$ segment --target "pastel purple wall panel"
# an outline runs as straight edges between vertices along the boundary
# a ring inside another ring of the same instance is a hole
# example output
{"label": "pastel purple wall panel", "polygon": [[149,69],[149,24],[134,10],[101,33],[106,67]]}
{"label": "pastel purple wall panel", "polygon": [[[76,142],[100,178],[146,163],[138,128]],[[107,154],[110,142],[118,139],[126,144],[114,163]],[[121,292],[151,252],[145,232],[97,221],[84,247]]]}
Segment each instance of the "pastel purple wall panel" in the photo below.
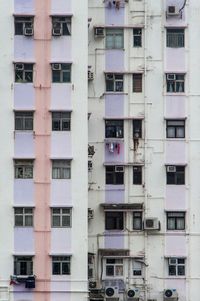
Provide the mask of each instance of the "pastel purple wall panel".
{"label": "pastel purple wall panel", "polygon": [[124,8],[117,9],[114,7],[111,8],[107,7],[106,6],[105,13],[105,19],[106,25],[110,25],[121,26],[119,25],[123,26],[124,24]]}
{"label": "pastel purple wall panel", "polygon": [[51,89],[51,109],[54,110],[70,110],[72,109],[71,98],[71,94],[72,88],[70,84],[52,84]]}
{"label": "pastel purple wall panel", "polygon": [[125,194],[124,185],[117,185],[117,188],[116,185],[106,185],[105,189],[105,202],[108,203],[124,203],[125,201]]}
{"label": "pastel purple wall panel", "polygon": [[34,253],[34,231],[32,227],[15,227],[14,230],[14,253],[22,254],[30,254]]}
{"label": "pastel purple wall panel", "polygon": [[[24,284],[20,285],[16,285],[14,288],[14,290],[18,293],[14,293],[14,301],[20,301],[24,300],[29,301],[33,301],[34,299],[34,293],[29,290],[31,289],[26,289],[24,288]],[[21,293],[19,292],[22,291]]]}
{"label": "pastel purple wall panel", "polygon": [[186,163],[186,147],[184,139],[183,141],[167,141],[166,144],[166,163],[173,164],[182,164]]}
{"label": "pastel purple wall panel", "polygon": [[14,182],[14,205],[24,205],[26,204],[28,206],[34,205],[34,184],[33,179],[15,179]]}
{"label": "pastel purple wall panel", "polygon": [[166,106],[166,110],[165,117],[168,118],[185,118],[186,116],[186,97],[184,96],[174,96],[170,95],[165,97]]}
{"label": "pastel purple wall panel", "polygon": [[51,205],[54,206],[63,206],[72,205],[71,192],[71,180],[64,180],[60,179],[58,180],[52,179],[51,186]]}
{"label": "pastel purple wall panel", "polygon": [[165,209],[168,210],[185,210],[186,208],[186,189],[184,185],[167,185],[166,188],[166,194]]}
{"label": "pastel purple wall panel", "polygon": [[34,2],[36,1],[32,0],[14,0],[14,12],[19,14],[32,14],[30,13],[34,14],[34,7],[35,3]]}
{"label": "pastel purple wall panel", "polygon": [[69,255],[72,251],[71,246],[71,228],[52,228],[51,231],[51,251],[49,251],[53,254],[65,254],[69,253]]}
{"label": "pastel purple wall panel", "polygon": [[[124,162],[124,143],[114,142],[110,142],[110,143],[105,143],[105,161],[108,162]],[[113,144],[112,153],[110,150],[110,144],[112,143]]]}
{"label": "pastel purple wall panel", "polygon": [[53,14],[59,13],[65,15],[63,14],[67,13],[71,12],[72,9],[71,0],[51,0],[51,10]]}
{"label": "pastel purple wall panel", "polygon": [[165,71],[174,72],[185,72],[186,70],[185,52],[185,48],[166,48],[166,62]]}
{"label": "pastel purple wall panel", "polygon": [[15,36],[14,39],[14,60],[17,61],[24,62],[28,61],[29,62],[33,62],[35,61],[34,56],[34,41],[33,37],[19,36]]}
{"label": "pastel purple wall panel", "polygon": [[33,110],[35,106],[35,93],[34,89],[33,84],[16,84],[15,82],[14,87],[14,109],[17,110],[22,110],[24,109],[29,110]]}
{"label": "pastel purple wall panel", "polygon": [[110,72],[114,71],[115,72],[123,72],[124,70],[124,52],[123,50],[119,50],[115,49],[109,50],[107,48],[106,53],[106,57],[105,55],[106,60],[105,62],[106,70],[104,71]]}
{"label": "pastel purple wall panel", "polygon": [[109,234],[105,235],[105,248],[112,249],[120,249],[124,248],[124,240],[123,233],[118,232],[120,233],[116,234],[118,233],[107,235]]}
{"label": "pastel purple wall panel", "polygon": [[65,131],[54,131],[56,132],[52,132],[51,139],[51,157],[54,158],[64,158],[69,157],[69,159],[72,155],[71,136],[71,132]]}
{"label": "pastel purple wall panel", "polygon": [[169,235],[165,237],[165,256],[185,256],[187,255],[186,246],[186,237],[183,235],[176,235],[172,234],[174,235],[170,236]]}
{"label": "pastel purple wall panel", "polygon": [[52,39],[51,46],[51,61],[62,62],[70,62],[72,61],[71,48],[71,36],[61,36],[57,37],[53,37]]}
{"label": "pastel purple wall panel", "polygon": [[33,133],[31,132],[19,132],[15,131],[15,139],[14,154],[15,158],[32,158],[35,156],[34,151],[34,142]]}
{"label": "pastel purple wall panel", "polygon": [[109,95],[105,95],[105,116],[108,117],[124,117],[124,96],[119,94],[107,94]]}

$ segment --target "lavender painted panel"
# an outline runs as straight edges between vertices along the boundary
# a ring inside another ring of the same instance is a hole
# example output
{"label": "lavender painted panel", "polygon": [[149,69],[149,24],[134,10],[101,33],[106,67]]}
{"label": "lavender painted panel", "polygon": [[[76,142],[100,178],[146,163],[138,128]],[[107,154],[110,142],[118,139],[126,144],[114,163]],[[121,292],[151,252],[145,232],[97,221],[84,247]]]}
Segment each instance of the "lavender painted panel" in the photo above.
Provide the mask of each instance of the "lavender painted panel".
{"label": "lavender painted panel", "polygon": [[52,179],[51,188],[51,205],[54,206],[68,206],[72,205],[71,194],[71,180],[64,180],[60,179],[58,180]]}
{"label": "lavender painted panel", "polygon": [[186,97],[184,96],[166,96],[166,118],[185,118],[186,116]]}
{"label": "lavender painted panel", "polygon": [[166,58],[165,67],[165,71],[174,72],[172,71],[181,72],[185,72],[186,70],[186,52],[185,48],[166,48]]}
{"label": "lavender painted panel", "polygon": [[[56,132],[52,132],[51,139],[51,157],[54,158],[61,158],[72,157],[72,153],[71,138],[71,132],[65,131],[54,131]],[[58,146],[59,144],[59,148]]]}
{"label": "lavender painted panel", "polygon": [[105,116],[108,117],[124,117],[124,95],[116,94],[107,94],[109,95],[105,95]]}
{"label": "lavender painted panel", "polygon": [[109,6],[105,8],[105,24],[108,25],[123,26],[125,21],[124,20],[124,12],[125,12],[124,8],[116,9],[117,8],[113,7],[114,6],[110,7]]}
{"label": "lavender painted panel", "polygon": [[165,209],[168,210],[185,210],[186,208],[186,189],[184,185],[167,185],[166,188],[166,196]]}
{"label": "lavender painted panel", "polygon": [[[71,48],[71,36],[63,36],[59,37],[54,37],[52,38],[51,49],[51,61],[59,61],[68,62],[72,61]],[[65,51],[62,50],[65,49]]]}
{"label": "lavender painted panel", "polygon": [[165,282],[165,288],[167,289],[171,288],[175,288],[176,289],[178,293],[178,298],[179,296],[178,300],[180,301],[184,301],[187,300],[186,297],[187,294],[186,289],[186,280],[184,279],[178,278],[174,278],[173,276],[173,279],[166,279]]}
{"label": "lavender painted panel", "polygon": [[15,141],[14,152],[14,156],[17,158],[30,158],[34,157],[34,143],[33,132],[16,132],[15,130]]}
{"label": "lavender painted panel", "polygon": [[178,235],[173,235],[171,236],[166,236],[165,239],[165,256],[185,256],[187,255],[186,248],[186,238],[183,234],[182,236]]}
{"label": "lavender painted panel", "polygon": [[29,110],[33,110],[34,108],[35,91],[33,85],[34,84],[16,84],[15,82],[14,87],[14,109],[17,110],[21,110],[25,109]]}
{"label": "lavender painted panel", "polygon": [[121,72],[125,71],[124,64],[124,51],[122,50],[117,50],[113,49],[115,50],[106,50],[105,54],[106,66],[106,71],[109,72],[113,72],[111,71],[117,72]]}
{"label": "lavender painted panel", "polygon": [[105,146],[105,161],[108,162],[117,162],[121,163],[124,162],[124,143],[115,142],[111,142],[107,143],[106,141]]}
{"label": "lavender painted panel", "polygon": [[105,196],[105,202],[108,203],[124,203],[125,201],[125,190],[124,185],[106,185]]}
{"label": "lavender painted panel", "polygon": [[72,253],[71,240],[71,228],[52,228],[51,231],[51,249],[50,253],[53,254],[63,254]]}
{"label": "lavender painted panel", "polygon": [[14,39],[14,60],[23,62],[30,61],[34,62],[34,41],[33,37],[17,36],[15,36]]}
{"label": "lavender painted panel", "polygon": [[175,140],[177,141],[166,141],[166,163],[173,164],[182,164],[186,163],[186,145],[185,141],[181,141]]}
{"label": "lavender painted panel", "polygon": [[24,227],[15,227],[14,230],[14,253],[22,254],[26,253],[26,254],[30,253],[30,254],[34,253],[34,231],[32,227],[28,228]]}
{"label": "lavender painted panel", "polygon": [[14,12],[17,14],[29,14],[34,13],[34,0],[14,0]]}
{"label": "lavender painted panel", "polygon": [[71,89],[72,91],[71,85],[67,84],[52,84],[51,91],[51,110],[70,110],[72,109],[71,100]]}
{"label": "lavender painted panel", "polygon": [[105,248],[112,249],[123,249],[124,247],[124,238],[123,233],[118,232],[120,233],[115,232],[115,234],[110,234],[109,236],[108,232],[105,236],[105,243],[104,241]]}
{"label": "lavender painted panel", "polygon": [[72,4],[71,6],[71,0],[51,0],[51,10],[52,14],[54,14],[58,13],[63,14],[71,12],[72,6],[71,8]]}
{"label": "lavender painted panel", "polygon": [[[50,300],[53,301],[70,301],[71,299],[71,293],[67,293],[68,290],[69,292],[71,288],[70,281],[62,281],[63,280],[63,276],[51,276],[57,280],[60,279],[61,281],[51,281],[51,291],[52,291],[50,295]],[[62,292],[64,293],[60,293],[60,291]],[[57,290],[57,294],[56,292]]]}
{"label": "lavender painted panel", "polygon": [[15,179],[14,182],[14,205],[23,205],[25,204],[30,206],[34,204],[34,184],[33,179]]}
{"label": "lavender painted panel", "polygon": [[[31,289],[27,289],[24,287],[24,283],[20,284],[22,285],[15,285],[14,287],[14,291],[18,292],[16,293],[14,293],[14,301],[20,301],[24,300],[29,301],[33,301],[34,299],[34,293],[29,290]],[[20,292],[21,290],[21,294]]]}

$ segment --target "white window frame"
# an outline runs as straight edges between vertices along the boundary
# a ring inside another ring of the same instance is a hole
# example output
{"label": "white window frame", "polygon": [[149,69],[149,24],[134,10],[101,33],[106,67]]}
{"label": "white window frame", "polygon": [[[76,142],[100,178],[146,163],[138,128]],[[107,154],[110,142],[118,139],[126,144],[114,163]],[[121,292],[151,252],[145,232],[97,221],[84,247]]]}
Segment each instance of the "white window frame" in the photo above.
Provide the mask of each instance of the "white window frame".
{"label": "white window frame", "polygon": [[[14,256],[14,275],[19,276],[28,276],[33,275],[33,256],[25,256],[21,255],[23,256]],[[26,265],[26,273],[24,274],[21,273],[22,266],[21,268],[22,263]]]}
{"label": "white window frame", "polygon": [[15,175],[15,179],[33,179],[33,160],[20,160],[16,159],[17,160],[14,160]]}
{"label": "white window frame", "polygon": [[[64,208],[54,207],[56,208],[51,208],[52,225],[53,228],[70,228],[72,223],[72,212],[71,208]],[[54,221],[54,217],[60,218],[59,219],[59,225],[56,225]],[[69,223],[66,225],[65,226],[64,219],[64,218],[68,218],[69,219]],[[68,212],[63,212],[66,211]]]}
{"label": "white window frame", "polygon": [[71,160],[65,159],[67,160],[52,160],[52,179],[71,179]]}
{"label": "white window frame", "polygon": [[[52,258],[52,275],[57,276],[61,275],[66,276],[71,274],[71,256],[59,256],[53,255]],[[68,264],[69,266],[69,273],[63,273],[63,264]],[[54,273],[54,264],[59,264],[60,268],[60,273]]]}
{"label": "white window frame", "polygon": [[[18,131],[33,131],[33,112],[31,111],[16,111],[15,114],[15,130]],[[19,121],[20,127],[18,124]]]}
{"label": "white window frame", "polygon": [[[124,267],[125,267],[124,263],[124,259],[122,258],[117,258],[114,257],[110,258],[105,258],[104,263],[105,273],[104,273],[107,278],[111,277],[115,278],[119,278],[124,276]],[[107,267],[109,267],[109,266],[113,268],[113,275],[107,275]],[[110,260],[115,260],[115,263],[111,263],[107,262]],[[123,272],[119,274],[117,271],[118,269],[122,271]]]}
{"label": "white window frame", "polygon": [[[106,28],[106,49],[123,49],[124,47],[124,32],[123,28]],[[122,43],[119,45],[118,46],[117,38],[120,37]],[[108,38],[112,39],[112,42],[108,42]],[[108,44],[110,43],[110,45]]]}
{"label": "white window frame", "polygon": [[[135,278],[139,278],[143,277],[143,263],[142,263],[138,260],[137,259],[133,259],[132,264],[132,276]],[[140,273],[138,276],[137,273]]]}
{"label": "white window frame", "polygon": [[[185,277],[186,273],[186,264],[185,260],[186,262],[185,258],[174,257],[172,258],[168,258],[168,273],[169,277]],[[169,271],[170,266],[174,266],[175,268],[175,274],[171,275]],[[184,274],[179,274],[179,267],[184,267]],[[180,260],[184,260],[184,263],[179,263]],[[170,263],[170,261],[171,261],[174,260],[174,264]]]}
{"label": "white window frame", "polygon": [[[33,227],[33,216],[34,212],[32,207],[15,207],[14,209],[15,223],[15,227]],[[21,225],[17,224],[16,218],[18,217],[21,217],[22,221]],[[32,218],[32,220],[31,224],[28,224],[27,222],[27,218]],[[20,211],[21,209],[21,212],[16,212],[19,211]]]}

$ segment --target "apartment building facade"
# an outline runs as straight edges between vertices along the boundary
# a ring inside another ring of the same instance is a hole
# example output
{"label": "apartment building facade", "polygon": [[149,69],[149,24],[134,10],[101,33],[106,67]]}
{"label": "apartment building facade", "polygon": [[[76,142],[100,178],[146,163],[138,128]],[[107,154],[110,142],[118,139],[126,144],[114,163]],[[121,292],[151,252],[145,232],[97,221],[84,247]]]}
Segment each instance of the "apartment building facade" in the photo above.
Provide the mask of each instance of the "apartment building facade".
{"label": "apartment building facade", "polygon": [[89,0],[89,129],[89,224],[88,232],[89,242],[88,270],[89,274],[89,301],[148,300],[178,300],[182,301],[197,300],[200,277],[198,258],[200,242],[199,215],[199,199],[200,193],[198,180],[199,176],[199,88],[198,77],[200,57],[198,47],[200,2],[196,0],[167,0],[163,1],[145,0],[114,1],[108,0]]}
{"label": "apartment building facade", "polygon": [[0,115],[2,127],[0,132],[1,144],[0,200],[1,204],[0,217],[0,300],[87,300],[87,196],[88,192],[87,183],[87,73],[87,12],[87,6],[77,0],[9,0],[0,2],[0,27],[1,45],[0,49],[1,83],[1,106]]}

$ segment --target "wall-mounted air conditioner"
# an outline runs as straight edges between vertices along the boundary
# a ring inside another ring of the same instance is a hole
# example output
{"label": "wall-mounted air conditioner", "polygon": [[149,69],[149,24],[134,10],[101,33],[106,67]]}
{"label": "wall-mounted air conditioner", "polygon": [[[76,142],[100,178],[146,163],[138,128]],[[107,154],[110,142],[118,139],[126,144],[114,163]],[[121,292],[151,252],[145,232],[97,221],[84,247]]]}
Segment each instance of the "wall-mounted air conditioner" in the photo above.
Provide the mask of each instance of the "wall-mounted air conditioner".
{"label": "wall-mounted air conditioner", "polygon": [[178,294],[176,289],[165,289],[164,292],[164,301],[170,300],[171,301],[177,301],[178,299]]}
{"label": "wall-mounted air conditioner", "polygon": [[120,172],[118,173],[123,172],[124,172],[124,166],[115,166],[115,172]]}
{"label": "wall-mounted air conditioner", "polygon": [[94,34],[96,38],[103,38],[105,34],[104,33],[104,28],[102,27],[95,27],[94,30]]}
{"label": "wall-mounted air conditioner", "polygon": [[170,6],[168,6],[167,9],[167,15],[170,16],[179,15],[179,11],[177,7],[172,5]]}
{"label": "wall-mounted air conditioner", "polygon": [[132,289],[128,289],[126,295],[127,293],[127,300],[130,301],[139,301],[140,295],[140,290],[138,288],[134,288]]}
{"label": "wall-mounted air conditioner", "polygon": [[52,66],[52,70],[57,70],[55,71],[60,70],[61,70],[61,64],[57,63],[53,63]]}
{"label": "wall-mounted air conditioner", "polygon": [[174,74],[167,74],[167,80],[175,80],[176,79],[176,75]]}
{"label": "wall-mounted air conditioner", "polygon": [[119,291],[118,287],[105,287],[105,296],[109,298],[118,298],[119,296],[118,289]]}
{"label": "wall-mounted air conditioner", "polygon": [[33,28],[34,27],[29,26],[31,27],[25,27],[24,30],[24,35],[27,36],[33,36],[34,31]]}
{"label": "wall-mounted air conditioner", "polygon": [[144,219],[144,230],[160,230],[160,223],[158,219],[159,218],[152,217],[150,218],[148,218]]}
{"label": "wall-mounted air conditioner", "polygon": [[175,173],[176,171],[176,166],[170,165],[172,166],[167,166],[167,172]]}

